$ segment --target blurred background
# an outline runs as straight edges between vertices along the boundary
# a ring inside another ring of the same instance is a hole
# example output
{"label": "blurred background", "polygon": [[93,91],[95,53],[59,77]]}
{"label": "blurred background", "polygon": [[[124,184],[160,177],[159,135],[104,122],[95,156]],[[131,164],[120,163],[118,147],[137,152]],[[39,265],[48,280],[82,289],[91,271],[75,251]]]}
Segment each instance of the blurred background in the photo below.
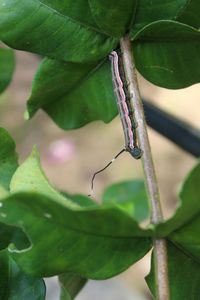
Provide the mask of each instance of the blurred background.
{"label": "blurred background", "polygon": [[[8,130],[16,142],[20,163],[29,155],[34,144],[38,146],[41,156],[42,166],[51,183],[58,189],[73,193],[89,194],[90,190],[90,184],[93,173],[106,165],[124,145],[124,140],[121,125],[118,117],[107,125],[100,121],[94,122],[80,129],[66,132],[57,127],[53,122],[43,111],[39,111],[31,121],[24,121],[24,113],[26,109],[26,101],[30,93],[32,80],[41,58],[37,56],[16,50],[17,58],[16,69],[13,81],[7,90],[0,97],[0,126]],[[159,184],[164,215],[167,219],[173,212],[177,204],[177,192],[183,179],[195,163],[196,159],[148,127],[154,162]],[[148,255],[128,270],[115,278],[104,281],[89,281],[76,299],[81,300],[99,299],[110,300],[146,300],[151,299],[146,286],[144,278],[149,273],[150,256]],[[169,90],[157,87],[147,82],[139,75],[139,83],[142,96],[167,111],[199,128],[199,112],[200,84],[181,90]],[[110,184],[129,179],[138,178],[143,178],[141,162],[133,159],[126,153],[121,156],[104,172],[97,177],[95,183],[95,199],[100,203],[102,191]],[[47,282],[47,295],[46,300],[59,300],[57,278],[49,278]]]}

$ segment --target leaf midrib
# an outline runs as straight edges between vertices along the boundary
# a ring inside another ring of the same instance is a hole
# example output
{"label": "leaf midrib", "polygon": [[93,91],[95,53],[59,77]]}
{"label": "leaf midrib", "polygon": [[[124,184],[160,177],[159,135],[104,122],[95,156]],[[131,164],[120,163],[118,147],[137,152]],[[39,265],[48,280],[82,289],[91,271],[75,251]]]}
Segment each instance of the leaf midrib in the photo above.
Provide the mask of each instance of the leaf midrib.
{"label": "leaf midrib", "polygon": [[[147,235],[148,230],[149,229],[145,230],[143,228],[145,234],[143,235],[145,236],[136,234],[137,235],[114,235],[99,233],[98,232],[96,233],[84,230],[78,229],[71,227],[67,224],[63,224],[63,222],[59,222],[59,220],[52,216],[52,218],[51,219],[47,219],[44,217],[45,222],[50,222],[55,224],[57,228],[58,227],[61,227],[66,230],[72,231],[86,235],[88,235],[103,238],[122,239],[131,239],[129,240],[136,238],[150,238],[150,233],[148,234]],[[16,200],[18,204],[18,207],[22,206],[22,210],[27,210],[27,204],[22,201],[18,201]],[[23,227],[20,226],[20,228],[24,229],[26,232],[26,226],[23,225]],[[37,212],[36,214],[34,210],[34,216],[38,217],[37,216]],[[15,226],[19,226],[20,225],[15,223]],[[139,226],[138,225],[138,229],[141,230],[142,230]],[[41,216],[39,213],[38,215],[41,217]],[[29,237],[31,236],[27,233]],[[70,208],[64,207],[68,209]],[[127,218],[129,217],[127,214]],[[134,222],[134,220],[131,221]],[[146,234],[145,231],[146,231],[147,231]]]}

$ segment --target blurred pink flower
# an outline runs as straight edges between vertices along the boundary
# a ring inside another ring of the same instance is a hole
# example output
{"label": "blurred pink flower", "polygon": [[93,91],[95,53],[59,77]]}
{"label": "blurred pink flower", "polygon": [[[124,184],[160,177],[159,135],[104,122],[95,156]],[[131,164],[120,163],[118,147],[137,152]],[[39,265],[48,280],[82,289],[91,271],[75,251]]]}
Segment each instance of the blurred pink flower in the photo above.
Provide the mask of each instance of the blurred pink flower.
{"label": "blurred pink flower", "polygon": [[59,139],[52,142],[49,146],[46,155],[47,160],[51,163],[63,163],[71,159],[72,159],[73,156],[75,152],[75,146],[73,142],[72,141],[65,138],[61,139]]}

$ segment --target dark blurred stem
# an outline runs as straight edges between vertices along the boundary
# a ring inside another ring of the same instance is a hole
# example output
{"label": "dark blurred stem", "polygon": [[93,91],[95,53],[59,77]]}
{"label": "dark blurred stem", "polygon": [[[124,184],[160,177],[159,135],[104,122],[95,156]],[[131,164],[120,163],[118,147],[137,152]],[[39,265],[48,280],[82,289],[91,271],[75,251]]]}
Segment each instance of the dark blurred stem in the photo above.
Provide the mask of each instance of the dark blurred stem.
{"label": "dark blurred stem", "polygon": [[151,127],[163,136],[164,136],[181,148],[181,149],[186,151],[192,155],[196,157],[200,157],[200,130],[199,130],[183,120],[181,120],[156,106],[152,103],[143,99],[143,103],[146,120],[148,125]]}
{"label": "dark blurred stem", "polygon": [[[125,74],[128,85],[129,92],[132,109],[134,115],[134,119],[137,125],[137,133],[139,145],[143,152],[142,159],[145,181],[148,194],[151,206],[151,223],[154,224],[161,222],[163,219],[159,196],[159,192],[153,162],[147,131],[146,121],[145,120],[142,102],[138,86],[136,71],[135,65],[133,57],[133,52],[129,36],[124,36],[120,41],[123,62]],[[169,300],[168,268],[167,267],[167,254],[166,243],[164,239],[154,239],[154,258],[155,264],[156,282],[157,300]]]}

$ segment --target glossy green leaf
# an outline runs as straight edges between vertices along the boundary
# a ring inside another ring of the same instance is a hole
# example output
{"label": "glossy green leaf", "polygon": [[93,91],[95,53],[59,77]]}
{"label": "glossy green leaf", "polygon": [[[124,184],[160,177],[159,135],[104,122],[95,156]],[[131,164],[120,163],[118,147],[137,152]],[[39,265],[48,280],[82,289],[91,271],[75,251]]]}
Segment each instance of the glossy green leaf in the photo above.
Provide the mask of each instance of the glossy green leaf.
{"label": "glossy green leaf", "polygon": [[[59,3],[57,1],[55,7],[52,3],[52,1],[42,0],[0,0],[0,39],[6,44],[14,48],[36,53],[58,59],[68,61],[80,62],[91,61],[97,61],[109,53],[115,46],[117,41],[115,39],[98,32],[94,27],[90,27],[81,23],[77,20],[71,18],[71,12],[67,13],[67,7],[65,10],[65,2]],[[84,3],[82,3],[82,7],[78,9],[80,12],[81,8],[84,15]]]}
{"label": "glossy green leaf", "polygon": [[[200,264],[193,258],[182,251],[174,245],[168,241],[168,248],[167,246],[168,256],[168,272],[169,276],[170,298],[172,300],[181,300],[186,299],[195,300],[199,299],[200,289]],[[153,295],[155,296],[155,281],[154,262],[152,258],[151,270],[150,274],[146,278],[147,283]]]}
{"label": "glossy green leaf", "polygon": [[9,190],[9,186],[11,178],[16,169],[18,165],[18,159],[17,155],[15,151],[15,144],[13,140],[5,129],[1,128],[0,129],[0,185],[7,190]]}
{"label": "glossy green leaf", "polygon": [[[194,288],[190,287],[196,296],[197,291],[199,294],[199,287],[197,290],[197,286],[199,286],[199,277],[200,251],[200,239],[199,235],[200,221],[200,188],[199,184],[200,180],[200,161],[190,173],[187,177],[182,187],[180,194],[181,201],[179,206],[173,217],[164,223],[157,226],[158,231],[160,235],[167,236],[168,240],[172,241],[179,250],[180,254],[178,255],[187,256],[184,263],[179,262],[177,257],[177,263],[180,264],[180,277],[183,276],[184,271],[183,264],[187,271],[187,266],[191,277],[191,274],[193,274],[193,269],[189,269],[191,263],[191,268],[195,267],[194,272]],[[169,258],[173,263],[172,254]],[[174,270],[178,269],[177,265]],[[183,278],[183,282],[187,279]],[[177,280],[182,280],[181,277]],[[197,278],[197,282],[195,281]],[[173,276],[173,270],[172,273]]]}
{"label": "glossy green leaf", "polygon": [[32,93],[28,101],[28,112],[31,117],[39,108],[43,108],[57,124],[59,126],[64,129],[69,129],[78,128],[94,120],[102,120],[107,123],[112,120],[117,113],[117,110],[114,98],[112,81],[111,78],[110,64],[107,62],[88,64],[62,63],[54,60],[46,59],[42,62],[37,73],[33,84]]}
{"label": "glossy green leaf", "polygon": [[15,66],[15,59],[13,50],[9,49],[0,48],[0,93],[4,91],[11,81]]}
{"label": "glossy green leaf", "polygon": [[6,250],[4,251],[0,251],[0,270],[1,268],[0,277],[0,300],[25,300],[29,299],[30,300],[44,300],[46,292],[45,285],[42,279],[33,278],[23,273],[21,269],[17,265],[12,258],[10,258]]}
{"label": "glossy green leaf", "polygon": [[176,19],[177,15],[182,11],[184,11],[185,7],[186,4],[187,6],[188,0],[167,0],[163,1],[159,0],[139,0],[137,4],[137,10],[136,14],[135,21],[133,24],[132,31],[135,32],[152,22],[162,20],[171,20]]}
{"label": "glossy green leaf", "polygon": [[174,215],[170,219],[165,222],[158,225],[157,228],[157,232],[158,236],[166,236],[175,231],[181,228],[186,224],[190,224],[190,223],[200,212],[200,184],[199,186],[200,178],[200,160],[188,175],[185,180],[182,186],[179,194],[180,202],[178,207]]}
{"label": "glossy green leaf", "polygon": [[[184,24],[169,20],[177,20],[199,28],[199,18],[197,13],[199,6],[198,0],[176,0],[161,2],[157,0],[150,1],[144,0],[138,1],[136,10],[136,1],[109,2],[96,0],[85,1],[79,0],[74,4],[71,0],[59,1],[41,0],[22,1],[16,0],[0,0],[0,38],[9,45],[16,48],[41,54],[59,60],[75,62],[98,61],[106,56],[119,42],[117,38],[112,38],[107,35],[113,35],[119,37],[128,30],[130,23],[134,24],[132,35],[134,42],[134,54],[137,68],[147,80],[157,85],[168,88],[182,88],[199,82],[198,54],[199,50],[199,31]],[[41,107],[47,112],[60,127],[66,129],[77,128],[91,121],[102,118],[92,107],[88,107],[88,98],[93,95],[93,91],[87,98],[86,93],[96,85],[99,79],[92,76],[92,87],[88,84],[82,91],[74,85],[69,98],[69,89],[58,93],[59,98],[54,107],[55,99],[57,95],[55,89],[53,95],[47,99],[48,92],[40,98],[39,84],[36,83],[28,107],[29,115],[33,115],[36,110]],[[74,108],[75,99],[81,99],[84,94],[84,100],[79,102],[84,104],[77,110],[69,110],[69,106]],[[66,122],[64,117],[66,110],[69,111],[70,120]],[[105,93],[102,91],[98,98],[104,98]],[[80,119],[79,111],[83,119],[86,110],[85,121]],[[112,119],[109,113],[106,122]],[[74,89],[79,90],[74,95]],[[151,21],[162,20],[152,23]],[[81,68],[84,76],[85,71]],[[72,78],[77,77],[74,73]],[[47,84],[45,80],[43,87]],[[97,90],[101,92],[101,87]]]}
{"label": "glossy green leaf", "polygon": [[[59,103],[63,98],[67,98],[68,93],[76,89],[86,80],[91,76],[94,70],[98,65],[98,63],[89,64],[71,63],[60,62],[55,60],[48,59],[44,59],[40,65],[34,79],[33,83],[32,92],[30,97],[28,101],[28,110],[30,118],[39,108],[51,106],[54,108],[57,102]],[[70,108],[71,105],[66,105]],[[79,98],[75,101],[79,100]]]}
{"label": "glossy green leaf", "polygon": [[199,234],[200,222],[200,189],[199,185],[200,179],[200,162],[199,162],[192,171],[187,178],[185,183],[180,194],[182,201],[182,205],[177,211],[174,217],[167,225],[168,227],[173,225],[173,223],[182,223],[181,228],[180,226],[169,235],[169,238],[190,255],[196,258],[200,263],[200,238]]}
{"label": "glossy green leaf", "polygon": [[66,204],[39,194],[23,193],[12,195],[2,202],[0,220],[2,220],[1,213],[5,214],[4,222],[11,225],[22,226],[32,243],[31,247],[20,251],[13,246],[9,248],[10,253],[24,271],[29,274],[40,277],[44,277],[66,272],[72,272],[80,274],[84,277],[96,279],[103,279],[111,277],[123,271],[146,254],[151,249],[151,240],[147,236],[152,235],[150,230],[146,231],[139,228],[136,222],[129,216],[113,206],[98,206],[94,208],[72,210]]}
{"label": "glossy green leaf", "polygon": [[[138,224],[131,216],[114,205],[109,204],[89,206],[85,207],[74,202],[56,192],[48,183],[40,167],[37,153],[34,152],[19,168],[14,175],[11,184],[11,190],[13,194],[0,202],[0,221],[4,221],[6,224],[22,227],[31,242],[31,246],[21,251],[13,245],[9,250],[12,254],[12,256],[26,273],[39,277],[55,275],[60,273],[71,272],[80,274],[84,277],[100,279],[111,277],[127,268],[146,254],[151,247],[151,242],[152,230],[140,228]],[[32,193],[29,191],[40,192],[40,194]]]}
{"label": "glossy green leaf", "polygon": [[190,25],[198,29],[199,29],[200,25],[200,13],[199,15],[200,8],[200,4],[199,0],[188,0],[186,4],[180,11],[176,18],[177,21]]}
{"label": "glossy green leaf", "polygon": [[76,296],[86,283],[87,281],[86,279],[79,276],[75,274],[71,273],[67,273],[59,276],[59,281],[61,290],[60,299],[61,300],[71,300],[75,298]]}
{"label": "glossy green leaf", "polygon": [[[15,151],[15,144],[13,140],[6,130],[0,127],[0,199],[4,198],[9,195],[9,186],[11,178],[16,169],[18,165],[18,159],[17,155]],[[5,214],[1,214],[2,222],[0,222],[0,250],[6,248],[10,242],[15,243],[21,250],[21,247],[30,245],[27,239],[23,233],[22,230],[8,225],[4,224],[3,218],[5,218]]]}
{"label": "glossy green leaf", "polygon": [[163,1],[157,0],[140,0],[137,4],[137,12],[135,17],[135,21],[132,27],[131,34],[141,29],[147,25],[153,22],[161,20],[172,20],[180,22],[185,24],[190,25],[198,29],[200,25],[200,14],[198,13],[200,8],[200,4],[199,0],[167,0]]}
{"label": "glossy green leaf", "polygon": [[199,54],[200,50],[200,32],[194,28],[174,21],[158,21],[146,26],[133,37],[134,41],[134,53],[137,69],[147,80],[159,86],[172,89],[183,88],[191,85],[200,82],[200,60]]}
{"label": "glossy green leaf", "polygon": [[130,26],[132,21],[134,21],[135,13],[137,5],[137,0],[109,0],[111,1],[103,0],[89,0],[90,7],[93,15],[96,22],[102,30],[106,33],[111,36],[117,37],[121,37],[125,33],[126,33]]}
{"label": "glossy green leaf", "polygon": [[82,0],[75,0],[77,1],[71,0],[61,0],[63,1],[57,0],[53,0],[55,1],[49,0],[44,0],[41,2],[50,7],[61,14],[67,15],[70,19],[78,22],[79,23],[89,27],[94,28],[94,30],[100,30],[95,22],[91,13],[90,7],[88,1]]}
{"label": "glossy green leaf", "polygon": [[199,235],[200,221],[200,213],[198,210],[198,214],[195,219],[195,217],[187,224],[181,228],[174,232],[170,234],[169,238],[175,243],[189,255],[193,257],[200,263],[200,239]]}
{"label": "glossy green leaf", "polygon": [[115,184],[107,188],[103,195],[103,202],[106,203],[110,203],[117,204],[118,207],[124,210],[128,213],[136,220],[139,222],[143,221],[149,217],[149,208],[148,201],[145,189],[144,182],[141,180],[135,180],[133,181],[128,181]]}
{"label": "glossy green leaf", "polygon": [[[102,120],[105,122],[110,122],[117,113],[111,78],[110,62],[87,64],[64,63],[49,59],[45,59],[40,66],[34,81],[31,95],[28,102],[28,113],[31,118],[39,108],[45,110],[58,126],[64,129],[71,129],[78,128],[94,120]],[[183,24],[171,21],[161,21],[150,24],[134,36],[134,53],[137,67],[144,77],[150,81],[158,85],[170,88],[181,88],[199,82],[199,68],[196,68],[199,58],[199,37],[200,33],[195,29]],[[191,50],[193,54],[191,57]]]}

